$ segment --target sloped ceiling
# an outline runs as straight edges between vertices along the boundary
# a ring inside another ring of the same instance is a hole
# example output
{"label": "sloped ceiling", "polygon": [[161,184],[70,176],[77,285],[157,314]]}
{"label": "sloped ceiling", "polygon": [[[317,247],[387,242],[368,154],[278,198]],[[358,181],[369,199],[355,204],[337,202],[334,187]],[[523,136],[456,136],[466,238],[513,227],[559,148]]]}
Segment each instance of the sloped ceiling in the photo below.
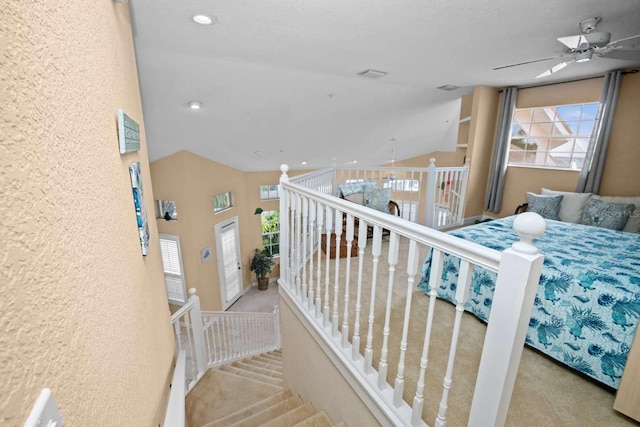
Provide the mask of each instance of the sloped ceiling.
{"label": "sloped ceiling", "polygon": [[[579,21],[596,16],[603,18],[597,30],[611,32],[613,41],[640,33],[640,2],[634,0],[535,1],[511,0],[419,1],[348,0],[204,1],[130,0],[133,28],[149,154],[152,161],[184,149],[245,171],[276,170],[282,162],[299,169],[348,164],[355,160],[361,165],[380,165],[392,160],[393,139],[396,143],[395,161],[438,150],[451,151],[455,149],[461,96],[472,91],[475,85],[503,86],[546,84],[600,75],[609,70],[640,65],[640,54],[636,61],[595,58],[587,63],[574,64],[543,80],[534,77],[560,60],[552,60],[494,71],[493,67],[563,54],[557,37],[580,34]],[[197,13],[215,17],[215,25],[201,27],[191,20]],[[383,70],[389,74],[379,79],[368,79],[357,74],[367,69]],[[436,88],[449,83],[461,88],[449,93]],[[202,109],[195,111],[187,108],[190,100],[201,101]]]}

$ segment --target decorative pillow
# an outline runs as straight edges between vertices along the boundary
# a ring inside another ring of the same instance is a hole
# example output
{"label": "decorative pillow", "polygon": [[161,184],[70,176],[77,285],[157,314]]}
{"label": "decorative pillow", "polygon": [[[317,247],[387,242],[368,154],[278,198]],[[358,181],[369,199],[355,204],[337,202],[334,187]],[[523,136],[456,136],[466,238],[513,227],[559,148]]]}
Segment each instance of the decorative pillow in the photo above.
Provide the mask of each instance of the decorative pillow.
{"label": "decorative pillow", "polygon": [[352,194],[359,193],[363,193],[365,188],[366,187],[371,186],[375,187],[375,181],[371,180],[362,181],[345,183],[339,184],[339,187],[343,196],[348,196]]}
{"label": "decorative pillow", "polygon": [[562,222],[581,223],[585,205],[592,193],[581,193],[557,191],[544,188],[541,188],[541,195],[564,195],[560,205],[559,217]]}
{"label": "decorative pillow", "polygon": [[382,188],[366,186],[364,190],[364,196],[365,206],[372,208],[385,213],[390,213],[389,204],[392,188]]}
{"label": "decorative pillow", "polygon": [[628,204],[632,204],[636,206],[635,210],[631,214],[626,224],[622,230],[626,232],[640,233],[640,196],[631,197],[619,196],[601,196],[593,195],[592,198],[598,200],[606,202]]}
{"label": "decorative pillow", "polygon": [[362,192],[358,192],[360,193],[355,193],[345,196],[344,195],[344,199],[360,205],[364,205],[364,193]]}
{"label": "decorative pillow", "polygon": [[635,209],[635,205],[631,204],[613,203],[598,200],[594,198],[590,198],[586,204],[583,215],[582,224],[615,230],[623,230],[630,216]]}
{"label": "decorative pillow", "polygon": [[562,195],[537,195],[533,193],[527,192],[526,197],[528,205],[527,210],[529,212],[533,212],[537,213],[546,219],[556,220],[560,220],[559,214],[561,202],[564,196]]}

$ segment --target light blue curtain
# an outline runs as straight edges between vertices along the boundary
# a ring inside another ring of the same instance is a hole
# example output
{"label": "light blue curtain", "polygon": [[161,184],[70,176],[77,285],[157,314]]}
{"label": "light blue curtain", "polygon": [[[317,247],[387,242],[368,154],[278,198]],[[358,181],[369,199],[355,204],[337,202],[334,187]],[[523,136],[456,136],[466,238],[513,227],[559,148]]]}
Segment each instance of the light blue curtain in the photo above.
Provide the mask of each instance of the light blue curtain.
{"label": "light blue curtain", "polygon": [[607,73],[604,78],[597,118],[598,124],[592,135],[583,166],[578,181],[576,188],[576,192],[587,192],[598,194],[600,186],[606,158],[609,142],[622,76],[622,72],[619,70]]}
{"label": "light blue curtain", "polygon": [[489,176],[489,181],[485,201],[484,209],[496,213],[501,211],[507,165],[509,147],[511,139],[511,128],[517,95],[517,88],[513,87],[505,90],[501,102],[499,119],[494,148],[492,164]]}

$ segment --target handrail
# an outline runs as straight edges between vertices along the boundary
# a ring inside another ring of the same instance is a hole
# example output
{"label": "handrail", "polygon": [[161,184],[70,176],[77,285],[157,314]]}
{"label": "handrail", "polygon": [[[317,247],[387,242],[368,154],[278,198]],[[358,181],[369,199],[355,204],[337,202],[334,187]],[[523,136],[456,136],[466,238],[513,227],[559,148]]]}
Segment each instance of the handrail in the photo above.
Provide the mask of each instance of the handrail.
{"label": "handrail", "polygon": [[[474,269],[477,265],[498,274],[468,425],[503,425],[511,396],[542,265],[543,259],[531,241],[544,232],[545,222],[539,215],[519,216],[513,225],[521,240],[502,253],[450,235],[322,193],[290,181],[286,174],[288,167],[283,164],[280,189],[281,292],[298,317],[333,354],[332,360],[346,365],[338,369],[350,377],[349,382],[357,385],[377,406],[376,417],[383,424],[390,422],[401,425],[422,426],[425,400],[425,379],[432,327],[440,327],[434,316],[435,304],[443,275],[456,268],[458,280],[455,289],[455,315],[448,358],[435,425],[441,427],[445,425],[456,352],[465,305],[469,297]],[[416,363],[414,351],[412,362],[406,361],[410,320],[423,324],[425,341],[411,344],[414,349],[422,348],[418,378],[405,378],[405,363]],[[411,316],[412,300],[426,248],[430,255],[430,264],[422,266],[423,280],[429,283],[427,316]],[[457,171],[444,171],[444,188],[450,180],[460,184],[467,175],[447,175]],[[405,295],[405,304],[395,304],[394,287]],[[412,399],[403,396],[407,381],[416,389]],[[435,164],[430,165],[429,186],[435,188]],[[394,283],[398,269],[406,270],[406,278],[400,283]],[[384,286],[384,269],[387,265],[386,298],[376,291]],[[398,362],[394,380],[388,376],[389,364]],[[383,321],[374,306],[385,300]],[[399,347],[390,337],[402,329]],[[371,263],[366,278],[362,275],[364,263]],[[432,194],[431,202],[442,200],[440,195]],[[343,256],[338,249],[344,247],[345,262],[337,262]],[[459,266],[451,265],[451,258],[458,259]],[[455,192],[463,191],[464,186],[457,186]],[[383,243],[383,229],[388,234]],[[392,353],[398,356],[392,360],[388,357]],[[405,316],[391,315],[392,311]]]}
{"label": "handrail", "polygon": [[185,398],[186,392],[185,388],[186,376],[186,353],[184,349],[178,353],[175,365],[167,407],[163,425],[165,426],[186,427],[186,417]]}

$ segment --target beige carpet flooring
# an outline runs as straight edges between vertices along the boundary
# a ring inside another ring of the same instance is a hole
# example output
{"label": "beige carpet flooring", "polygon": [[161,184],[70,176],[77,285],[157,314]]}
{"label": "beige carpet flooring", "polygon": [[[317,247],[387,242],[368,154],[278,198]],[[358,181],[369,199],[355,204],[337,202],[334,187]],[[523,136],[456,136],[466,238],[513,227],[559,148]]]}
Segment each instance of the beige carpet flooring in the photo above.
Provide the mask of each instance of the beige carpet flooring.
{"label": "beige carpet flooring", "polygon": [[[508,426],[625,426],[638,424],[613,410],[614,392],[609,389],[525,346],[507,421]],[[448,406],[447,421],[450,426],[466,426],[486,328],[486,325],[470,314],[464,313]],[[439,299],[435,309],[435,318],[426,379],[425,402],[423,417],[429,425],[433,425],[443,390],[442,385],[447,363],[454,317],[454,305]],[[404,400],[411,403],[415,394],[428,308],[428,296],[415,287],[421,276],[418,272],[415,285],[411,287],[412,299],[405,377]],[[396,377],[407,287],[406,263],[408,251],[408,240],[401,239],[399,261],[396,269],[392,295],[391,332],[389,339],[389,366],[387,380],[392,385]],[[387,237],[384,237],[378,270],[377,289],[375,299],[376,323],[373,330],[374,368],[378,367],[388,286]],[[366,341],[371,285],[371,256],[369,247],[364,275],[360,321],[361,351],[363,355]],[[353,335],[356,295],[358,258],[352,258],[352,275],[350,283],[349,338]],[[340,259],[340,325],[343,321],[345,272],[346,259]],[[335,261],[331,261],[330,279],[333,283]],[[322,271],[322,292],[324,296],[324,256],[323,252]],[[333,289],[330,289],[330,300],[333,305]],[[423,247],[421,258],[427,253]],[[312,280],[316,283],[316,272]]]}

